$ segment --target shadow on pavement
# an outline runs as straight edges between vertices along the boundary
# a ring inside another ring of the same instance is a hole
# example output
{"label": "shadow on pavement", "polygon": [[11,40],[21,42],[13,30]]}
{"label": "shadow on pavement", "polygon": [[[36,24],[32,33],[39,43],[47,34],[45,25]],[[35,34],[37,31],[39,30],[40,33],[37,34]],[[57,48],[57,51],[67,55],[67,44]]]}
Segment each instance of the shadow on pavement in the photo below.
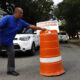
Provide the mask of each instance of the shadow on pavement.
{"label": "shadow on pavement", "polygon": [[[39,54],[39,50],[36,50],[36,51],[35,55],[32,55],[30,51],[23,52],[17,51],[19,52],[15,52],[15,57],[18,58],[29,57],[38,56]],[[6,52],[2,52],[0,56],[0,57],[5,58],[7,58],[8,57]]]}

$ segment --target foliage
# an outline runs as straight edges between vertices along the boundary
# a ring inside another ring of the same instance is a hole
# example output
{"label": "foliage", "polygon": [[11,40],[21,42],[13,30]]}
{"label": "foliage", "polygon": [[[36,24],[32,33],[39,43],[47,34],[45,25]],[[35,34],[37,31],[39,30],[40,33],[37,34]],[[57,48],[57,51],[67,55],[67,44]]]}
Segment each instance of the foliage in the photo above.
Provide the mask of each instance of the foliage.
{"label": "foliage", "polygon": [[[50,12],[54,10],[52,8],[53,4],[53,0],[0,0],[0,2],[1,8],[8,12],[8,14],[12,14],[14,10],[15,7],[19,7],[23,8],[24,12],[24,14],[23,19],[27,21],[32,24],[36,24],[34,23],[41,21],[48,20],[51,15]],[[6,4],[7,1],[8,4]]]}
{"label": "foliage", "polygon": [[54,9],[54,12],[56,16],[60,19],[65,19],[66,21],[65,29],[68,33],[69,35],[74,36],[75,36],[75,35],[80,29],[80,1],[78,0],[64,0],[63,2],[59,4],[57,8]]}

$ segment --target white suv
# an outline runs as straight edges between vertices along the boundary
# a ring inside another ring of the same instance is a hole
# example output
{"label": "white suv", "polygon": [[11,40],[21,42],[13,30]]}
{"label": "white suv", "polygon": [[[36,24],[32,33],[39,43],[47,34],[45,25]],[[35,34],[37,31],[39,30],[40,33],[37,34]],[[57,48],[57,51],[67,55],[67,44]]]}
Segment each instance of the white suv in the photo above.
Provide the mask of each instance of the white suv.
{"label": "white suv", "polygon": [[59,41],[62,42],[66,42],[67,43],[69,38],[66,32],[62,31],[64,32],[59,32],[58,35]]}
{"label": "white suv", "polygon": [[30,50],[32,54],[35,54],[35,47],[36,49],[39,45],[39,35],[37,35],[34,31],[34,34],[32,29],[29,29],[23,32],[25,33],[22,34],[17,34],[14,40],[14,43],[15,51],[20,51],[24,52],[28,50]]}

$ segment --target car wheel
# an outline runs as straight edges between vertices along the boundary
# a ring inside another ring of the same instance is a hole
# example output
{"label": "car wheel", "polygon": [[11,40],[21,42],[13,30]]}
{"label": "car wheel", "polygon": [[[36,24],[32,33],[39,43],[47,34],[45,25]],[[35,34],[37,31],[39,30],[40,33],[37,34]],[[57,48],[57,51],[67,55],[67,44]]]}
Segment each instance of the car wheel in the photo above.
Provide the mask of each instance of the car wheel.
{"label": "car wheel", "polygon": [[35,48],[35,44],[33,42],[31,50],[31,55],[35,55],[35,51],[36,53]]}
{"label": "car wheel", "polygon": [[1,52],[1,54],[0,54],[2,57],[6,57],[7,55],[7,53],[5,52]]}
{"label": "car wheel", "polygon": [[36,50],[39,50],[40,46],[38,46],[37,45]]}

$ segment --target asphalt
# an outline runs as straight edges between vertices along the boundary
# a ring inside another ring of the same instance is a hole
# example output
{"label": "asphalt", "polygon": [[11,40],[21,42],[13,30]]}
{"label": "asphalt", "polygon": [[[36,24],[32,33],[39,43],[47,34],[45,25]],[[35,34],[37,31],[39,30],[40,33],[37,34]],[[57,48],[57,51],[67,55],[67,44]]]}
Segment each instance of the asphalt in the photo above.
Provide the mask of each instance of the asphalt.
{"label": "asphalt", "polygon": [[29,53],[28,55],[24,55],[28,53],[21,53],[20,54],[20,51],[16,57],[15,61],[16,65],[16,71],[20,73],[20,75],[18,76],[14,76],[8,75],[6,74],[7,70],[7,57],[0,57],[0,80],[80,80],[80,47],[73,44],[67,43],[69,44],[63,44],[65,43],[61,44],[60,45],[60,49],[63,62],[63,65],[66,72],[62,75],[58,76],[48,77],[40,75],[40,66],[39,57],[40,59],[39,54],[39,50],[37,50],[35,56],[31,56],[31,54],[29,57]]}

